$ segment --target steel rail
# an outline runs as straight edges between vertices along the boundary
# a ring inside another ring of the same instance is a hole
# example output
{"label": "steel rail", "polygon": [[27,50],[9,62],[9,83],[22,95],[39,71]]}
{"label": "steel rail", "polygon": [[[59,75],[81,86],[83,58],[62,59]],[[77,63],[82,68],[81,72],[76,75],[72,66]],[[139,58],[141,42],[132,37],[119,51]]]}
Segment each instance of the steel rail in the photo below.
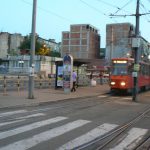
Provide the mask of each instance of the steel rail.
{"label": "steel rail", "polygon": [[98,146],[96,150],[100,150],[102,149],[111,142],[115,139],[122,133],[132,125],[136,123],[146,115],[144,114],[148,114],[146,113],[150,112],[150,107],[147,108],[147,109],[143,111],[140,115],[136,116],[135,118],[128,122],[118,127],[112,131],[107,134],[106,134],[103,136],[97,138],[89,142],[75,148],[77,150],[82,150],[89,147],[90,146],[94,145],[92,144],[96,144],[96,143],[108,138],[111,138],[109,137],[114,136],[109,140],[104,143],[104,144],[99,147]]}

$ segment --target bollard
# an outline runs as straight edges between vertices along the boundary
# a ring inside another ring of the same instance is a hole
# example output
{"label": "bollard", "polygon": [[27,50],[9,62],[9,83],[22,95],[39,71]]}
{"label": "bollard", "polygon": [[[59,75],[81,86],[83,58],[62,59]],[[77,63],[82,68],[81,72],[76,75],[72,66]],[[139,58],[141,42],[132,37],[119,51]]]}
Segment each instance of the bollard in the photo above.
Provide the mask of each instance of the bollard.
{"label": "bollard", "polygon": [[49,77],[49,86],[51,89],[51,79]]}
{"label": "bollard", "polygon": [[7,93],[6,86],[6,76],[4,74],[4,80],[3,84],[4,90],[3,95],[7,95],[6,91]]}
{"label": "bollard", "polygon": [[42,85],[42,84],[41,80],[42,82],[42,76],[40,74],[40,81],[39,86],[40,84],[40,90]]}
{"label": "bollard", "polygon": [[18,94],[20,94],[20,76],[18,74],[17,85]]}

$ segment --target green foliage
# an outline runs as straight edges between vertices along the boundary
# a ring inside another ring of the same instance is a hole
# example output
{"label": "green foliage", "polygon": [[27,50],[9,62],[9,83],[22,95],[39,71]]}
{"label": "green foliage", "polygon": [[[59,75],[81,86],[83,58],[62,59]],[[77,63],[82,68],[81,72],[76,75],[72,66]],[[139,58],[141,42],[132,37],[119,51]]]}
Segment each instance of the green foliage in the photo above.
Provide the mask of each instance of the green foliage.
{"label": "green foliage", "polygon": [[50,54],[50,56],[55,57],[61,57],[61,54],[59,52],[55,51],[51,51]]}
{"label": "green foliage", "polygon": [[38,55],[40,55],[49,56],[50,54],[51,49],[46,47],[47,46],[43,44],[41,48],[38,49],[37,54]]}
{"label": "green foliage", "polygon": [[12,49],[7,53],[12,56],[17,56],[18,54],[17,50],[13,49]]}
{"label": "green foliage", "polygon": [[[28,36],[25,36],[23,41],[20,45],[19,49],[24,50],[30,50],[31,46],[31,37],[27,35]],[[35,53],[36,55],[38,51],[42,46],[43,44],[37,41],[37,37],[35,43]]]}
{"label": "green foliage", "polygon": [[[35,54],[38,55],[48,56],[57,57],[61,57],[61,54],[60,53],[56,51],[52,51],[52,48],[47,47],[45,44],[46,43],[42,43],[38,42],[37,38],[36,37],[35,46]],[[27,35],[27,36],[24,37],[24,39],[19,48],[21,50],[30,50],[31,41],[31,37]]]}

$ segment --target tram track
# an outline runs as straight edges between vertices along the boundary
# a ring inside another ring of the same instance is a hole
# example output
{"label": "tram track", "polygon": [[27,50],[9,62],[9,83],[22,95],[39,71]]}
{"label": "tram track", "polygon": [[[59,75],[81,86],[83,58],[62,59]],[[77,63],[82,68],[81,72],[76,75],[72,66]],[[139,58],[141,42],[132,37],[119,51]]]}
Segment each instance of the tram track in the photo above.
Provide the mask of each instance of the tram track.
{"label": "tram track", "polygon": [[[97,138],[92,141],[90,141],[90,142],[80,146],[75,149],[78,150],[90,150],[94,148],[96,150],[103,150],[108,149],[108,146],[112,144],[121,134],[125,134],[127,129],[128,129],[133,125],[134,125],[143,118],[144,118],[146,114],[150,112],[150,107],[149,107],[145,110],[139,115],[134,118],[128,122],[124,124],[119,126],[115,129],[101,137]],[[150,134],[149,136],[136,145],[133,150],[150,150],[150,145],[147,146],[147,149],[141,149],[141,146],[144,147],[146,142],[147,145],[147,141],[150,141]]]}
{"label": "tram track", "polygon": [[150,135],[146,137],[141,143],[136,146],[133,150],[150,150]]}

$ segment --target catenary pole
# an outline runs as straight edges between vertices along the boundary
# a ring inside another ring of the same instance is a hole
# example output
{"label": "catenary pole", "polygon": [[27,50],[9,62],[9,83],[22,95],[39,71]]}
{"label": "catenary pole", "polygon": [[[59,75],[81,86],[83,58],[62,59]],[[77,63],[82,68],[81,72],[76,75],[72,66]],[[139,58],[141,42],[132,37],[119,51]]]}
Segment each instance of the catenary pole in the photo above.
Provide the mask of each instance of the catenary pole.
{"label": "catenary pole", "polygon": [[28,86],[29,84],[28,91],[28,98],[30,99],[34,99],[34,65],[35,67],[34,63],[35,47],[35,37],[36,21],[36,14],[37,0],[33,0],[33,5],[32,20],[32,25],[31,38],[31,42],[30,57],[30,61],[29,68],[30,66],[29,70],[30,68],[29,72],[30,70],[29,77],[29,82]]}
{"label": "catenary pole", "polygon": [[[136,21],[135,34],[135,38],[138,38],[139,36],[139,23],[140,19],[139,8],[139,4],[140,0],[137,0],[136,15]],[[137,76],[133,77],[133,95],[132,99],[133,101],[137,101],[138,86],[138,71],[136,72],[137,74]],[[139,64],[139,59],[138,50],[138,46],[134,48],[134,64],[137,65]]]}

